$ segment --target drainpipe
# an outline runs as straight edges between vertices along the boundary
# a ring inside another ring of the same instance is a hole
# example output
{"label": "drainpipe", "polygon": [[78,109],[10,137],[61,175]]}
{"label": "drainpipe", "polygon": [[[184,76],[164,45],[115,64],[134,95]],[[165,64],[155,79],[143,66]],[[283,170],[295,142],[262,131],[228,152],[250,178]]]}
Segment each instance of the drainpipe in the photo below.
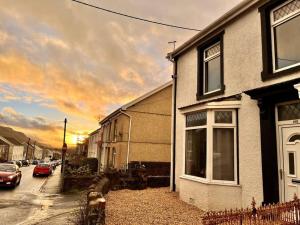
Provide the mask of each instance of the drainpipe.
{"label": "drainpipe", "polygon": [[120,114],[121,113],[128,117],[129,118],[129,122],[128,135],[128,140],[127,151],[126,164],[127,162],[126,169],[128,169],[129,160],[130,150],[130,146],[131,134],[131,130],[132,120],[131,116],[124,112],[125,111],[120,110]]}
{"label": "drainpipe", "polygon": [[176,105],[177,87],[177,59],[173,59],[170,57],[167,59],[173,63],[173,73],[172,77],[173,81],[173,119],[172,123],[173,122],[172,126],[173,130],[173,137],[172,144],[173,142],[172,149],[172,156],[171,167],[172,165],[171,178],[172,176],[171,185],[172,191],[176,191],[175,175],[176,167]]}

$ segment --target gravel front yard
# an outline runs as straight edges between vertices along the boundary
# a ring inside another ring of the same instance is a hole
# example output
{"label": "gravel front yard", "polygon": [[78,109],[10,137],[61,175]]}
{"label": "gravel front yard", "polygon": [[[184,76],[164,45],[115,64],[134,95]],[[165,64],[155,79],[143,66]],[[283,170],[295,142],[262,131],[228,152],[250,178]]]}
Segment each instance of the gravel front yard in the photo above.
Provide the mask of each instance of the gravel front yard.
{"label": "gravel front yard", "polygon": [[106,225],[145,225],[152,224],[159,225],[163,224],[182,225],[201,225],[201,217],[202,211],[197,208],[179,200],[178,194],[169,191],[169,188],[161,188],[153,189],[149,188],[144,190],[128,190],[110,191],[106,197],[107,204],[106,207]]}

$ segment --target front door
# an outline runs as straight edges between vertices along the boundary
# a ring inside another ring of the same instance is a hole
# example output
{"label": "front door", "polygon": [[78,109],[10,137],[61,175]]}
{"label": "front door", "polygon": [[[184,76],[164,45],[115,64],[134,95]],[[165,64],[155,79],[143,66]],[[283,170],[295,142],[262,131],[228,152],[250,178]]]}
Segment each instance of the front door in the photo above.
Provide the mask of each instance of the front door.
{"label": "front door", "polygon": [[290,126],[281,126],[280,129],[281,136],[282,162],[282,168],[280,171],[280,175],[283,179],[282,180],[282,193],[283,201],[288,201],[292,200],[295,194],[300,198],[300,125],[292,125]]}

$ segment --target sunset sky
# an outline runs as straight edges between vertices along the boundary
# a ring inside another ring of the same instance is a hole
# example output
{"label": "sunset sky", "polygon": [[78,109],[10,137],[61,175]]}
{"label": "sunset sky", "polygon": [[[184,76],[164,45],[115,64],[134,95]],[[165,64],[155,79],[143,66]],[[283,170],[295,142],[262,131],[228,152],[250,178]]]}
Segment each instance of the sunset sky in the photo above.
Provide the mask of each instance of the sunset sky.
{"label": "sunset sky", "polygon": [[[71,145],[76,134],[84,134],[92,131],[98,127],[98,120],[102,118],[121,105],[170,80],[172,72],[172,65],[164,58],[174,47],[167,42],[176,40],[178,46],[198,32],[165,27],[134,20],[94,9],[74,2],[70,0],[0,0],[0,125],[9,126],[14,128],[41,142],[58,147],[62,146],[63,124],[64,117],[68,117],[68,126],[67,143]],[[81,0],[88,3],[134,16],[171,24],[198,29],[203,28],[240,2],[240,0],[137,0]]]}

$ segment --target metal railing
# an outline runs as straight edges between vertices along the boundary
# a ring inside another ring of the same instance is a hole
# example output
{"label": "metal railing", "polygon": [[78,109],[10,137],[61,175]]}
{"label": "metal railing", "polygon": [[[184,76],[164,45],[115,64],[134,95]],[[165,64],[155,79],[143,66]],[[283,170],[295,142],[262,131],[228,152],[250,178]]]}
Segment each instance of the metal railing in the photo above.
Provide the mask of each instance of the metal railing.
{"label": "metal railing", "polygon": [[256,205],[254,197],[252,203],[252,208],[230,210],[220,211],[210,211],[206,212],[202,218],[203,225],[266,225],[300,225],[300,201],[295,194],[294,200],[289,202],[275,204],[271,204],[266,206],[261,206],[256,209]]}

